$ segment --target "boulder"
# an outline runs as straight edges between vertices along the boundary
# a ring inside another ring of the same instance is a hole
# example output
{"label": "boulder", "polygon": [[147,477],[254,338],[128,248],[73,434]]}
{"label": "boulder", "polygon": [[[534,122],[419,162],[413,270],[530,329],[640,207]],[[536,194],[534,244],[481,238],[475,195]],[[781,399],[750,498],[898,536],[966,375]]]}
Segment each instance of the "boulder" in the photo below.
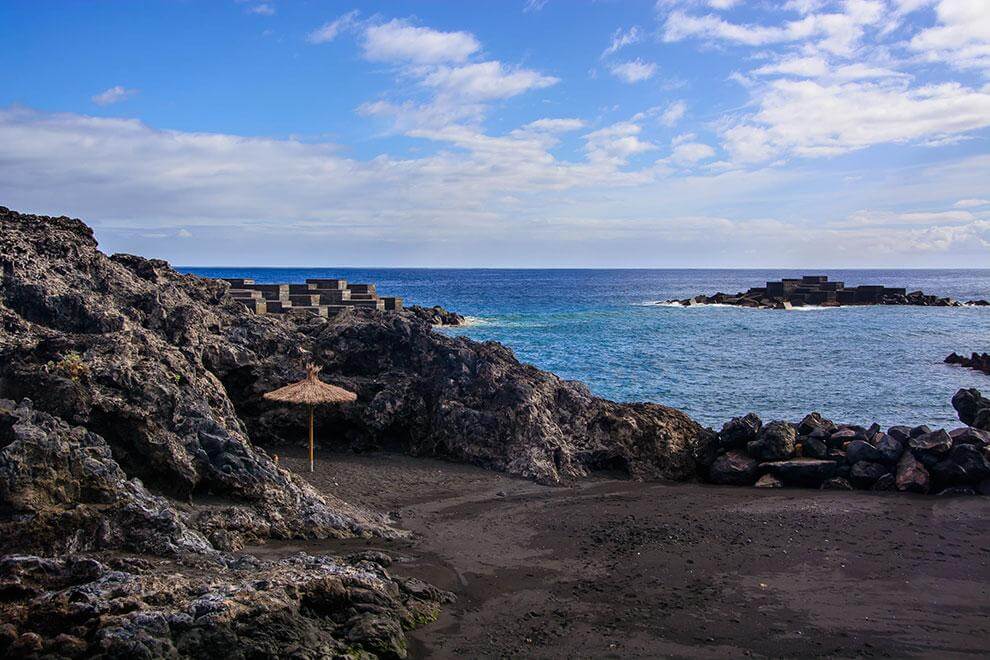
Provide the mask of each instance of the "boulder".
{"label": "boulder", "polygon": [[986,431],[971,427],[963,427],[949,431],[949,434],[952,439],[953,445],[966,444],[974,445],[982,447],[990,445],[990,431]]}
{"label": "boulder", "polygon": [[756,414],[751,412],[744,416],[734,418],[724,424],[719,436],[720,447],[724,449],[741,449],[746,447],[748,443],[756,440],[762,427],[762,421]]}
{"label": "boulder", "polygon": [[897,464],[895,475],[895,481],[897,490],[924,494],[928,492],[930,487],[930,476],[924,465],[916,459],[911,451],[904,451]]}
{"label": "boulder", "polygon": [[862,461],[879,462],[883,460],[883,454],[872,444],[864,440],[852,440],[846,447],[846,459],[851,465]]}
{"label": "boulder", "polygon": [[802,449],[802,455],[805,457],[823,459],[827,458],[828,448],[824,441],[818,437],[810,435],[799,438]]}
{"label": "boulder", "polygon": [[930,428],[926,425],[919,425],[911,428],[910,433],[910,437],[913,438],[923,435],[928,434],[932,432]]}
{"label": "boulder", "polygon": [[961,444],[952,448],[948,453],[947,460],[961,467],[967,476],[966,482],[975,483],[990,477],[990,462],[982,450],[971,444]]}
{"label": "boulder", "polygon": [[817,412],[812,412],[804,417],[797,427],[797,433],[801,435],[811,435],[815,430],[820,429],[824,432],[830,433],[835,430],[836,426],[832,421],[824,418]]}
{"label": "boulder", "polygon": [[865,460],[861,460],[851,466],[849,479],[853,485],[859,488],[870,488],[876,481],[889,472],[889,468],[885,464]]}
{"label": "boulder", "polygon": [[879,461],[889,465],[896,464],[904,450],[904,443],[890,434],[881,433],[876,436],[876,441],[875,446],[880,455]]}
{"label": "boulder", "polygon": [[754,485],[757,488],[782,488],[785,484],[779,479],[773,475],[768,473],[761,476]]}
{"label": "boulder", "polygon": [[903,443],[905,443],[911,436],[911,428],[903,425],[897,425],[889,427],[886,434]]}
{"label": "boulder", "polygon": [[866,440],[865,435],[849,428],[842,428],[832,433],[827,442],[829,447],[837,449],[843,449],[845,445],[854,440]]}
{"label": "boulder", "polygon": [[747,452],[761,462],[783,460],[791,457],[794,453],[796,441],[796,433],[794,428],[791,424],[781,421],[772,421],[761,429],[757,439],[747,444]]}
{"label": "boulder", "polygon": [[846,479],[842,477],[833,477],[823,482],[821,486],[821,490],[837,490],[850,491],[854,489],[851,483]]}
{"label": "boulder", "polygon": [[837,465],[834,461],[806,458],[799,458],[797,459],[764,463],[760,468],[765,470],[788,486],[809,487],[817,487],[824,481],[835,475]]}
{"label": "boulder", "polygon": [[717,457],[709,469],[709,480],[714,483],[728,485],[752,485],[757,478],[758,462],[740,451],[731,450]]}
{"label": "boulder", "polygon": [[928,467],[934,466],[952,447],[953,443],[948,433],[941,429],[917,435],[908,440],[908,447],[915,456],[919,460]]}
{"label": "boulder", "polygon": [[990,399],[983,397],[980,391],[974,388],[958,390],[952,398],[951,402],[961,421],[969,426],[990,432]]}

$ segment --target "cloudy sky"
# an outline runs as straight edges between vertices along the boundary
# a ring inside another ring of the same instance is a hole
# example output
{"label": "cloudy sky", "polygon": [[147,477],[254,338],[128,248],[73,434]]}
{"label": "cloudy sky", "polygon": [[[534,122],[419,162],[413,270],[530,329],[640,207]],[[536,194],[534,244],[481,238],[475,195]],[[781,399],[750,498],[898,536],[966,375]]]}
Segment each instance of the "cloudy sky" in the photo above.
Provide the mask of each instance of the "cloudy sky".
{"label": "cloudy sky", "polygon": [[0,6],[0,204],[23,211],[80,216],[93,225],[104,248],[166,258],[178,265],[776,267],[990,267],[990,3],[985,0],[662,0],[658,2],[543,0],[488,2],[269,2],[50,3],[10,0]]}

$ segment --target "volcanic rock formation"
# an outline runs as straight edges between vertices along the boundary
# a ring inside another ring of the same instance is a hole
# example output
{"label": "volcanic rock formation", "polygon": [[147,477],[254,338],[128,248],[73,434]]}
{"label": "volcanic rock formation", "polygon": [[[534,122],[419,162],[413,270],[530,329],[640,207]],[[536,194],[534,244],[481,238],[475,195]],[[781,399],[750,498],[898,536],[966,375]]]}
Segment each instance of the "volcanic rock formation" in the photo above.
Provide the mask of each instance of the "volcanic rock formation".
{"label": "volcanic rock formation", "polygon": [[99,252],[91,230],[79,220],[26,215],[0,208],[0,552],[0,590],[6,595],[0,611],[0,655],[160,655],[221,653],[232,644],[244,646],[246,654],[270,654],[290,637],[302,655],[361,653],[403,656],[403,629],[429,618],[447,595],[388,575],[384,559],[300,558],[298,563],[244,564],[229,552],[265,539],[400,534],[380,516],[319,493],[274,463],[258,443],[271,446],[303,438],[304,411],[265,402],[261,394],[297,378],[308,361],[323,366],[323,377],[359,394],[358,402],[338,410],[321,410],[318,424],[336,447],[385,448],[464,461],[549,483],[558,483],[602,469],[619,469],[634,477],[690,479],[711,452],[714,436],[678,411],[652,404],[618,404],[593,397],[585,387],[519,363],[507,347],[434,333],[430,324],[447,313],[350,309],[334,318],[258,316],[228,295],[227,284],[174,272],[165,262]]}

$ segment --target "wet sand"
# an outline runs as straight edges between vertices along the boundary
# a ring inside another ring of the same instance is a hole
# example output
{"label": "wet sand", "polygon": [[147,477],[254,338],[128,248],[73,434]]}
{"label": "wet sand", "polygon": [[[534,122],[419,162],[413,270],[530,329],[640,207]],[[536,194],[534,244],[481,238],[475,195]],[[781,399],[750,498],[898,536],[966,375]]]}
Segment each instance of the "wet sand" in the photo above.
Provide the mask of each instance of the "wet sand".
{"label": "wet sand", "polygon": [[886,493],[777,490],[593,479],[565,488],[549,488],[467,466],[392,454],[322,455],[312,476],[302,452],[290,452],[281,462],[315,484],[354,503],[391,513],[396,526],[412,531],[411,540],[280,543],[250,550],[263,555],[379,548],[399,559],[390,571],[425,579],[458,595],[437,622],[410,633],[412,657],[658,657],[794,656],[967,657],[985,655],[990,644],[990,497],[942,498]]}

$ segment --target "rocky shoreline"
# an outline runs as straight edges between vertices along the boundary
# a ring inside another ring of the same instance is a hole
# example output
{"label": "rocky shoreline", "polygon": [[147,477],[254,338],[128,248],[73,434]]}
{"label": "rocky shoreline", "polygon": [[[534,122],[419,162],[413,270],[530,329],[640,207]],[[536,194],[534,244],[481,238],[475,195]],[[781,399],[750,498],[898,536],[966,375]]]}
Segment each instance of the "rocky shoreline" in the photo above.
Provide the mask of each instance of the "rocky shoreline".
{"label": "rocky shoreline", "polygon": [[948,364],[956,364],[964,368],[968,368],[988,374],[990,374],[990,353],[979,353],[973,352],[970,357],[960,356],[954,352],[945,358],[944,362]]}
{"label": "rocky shoreline", "polygon": [[945,431],[878,429],[833,424],[813,415],[796,425],[745,416],[714,433],[677,410],[651,403],[617,403],[593,396],[587,387],[519,362],[506,346],[437,333],[432,326],[464,322],[462,317],[439,308],[380,309],[349,307],[333,315],[257,315],[229,295],[227,284],[176,272],[164,261],[101,253],[89,227],[77,219],[20,214],[0,207],[0,554],[0,655],[15,657],[223,656],[234,646],[245,656],[276,656],[291,648],[299,656],[405,657],[407,631],[436,617],[450,593],[391,574],[387,554],[299,556],[266,563],[237,553],[244,546],[289,539],[399,538],[406,534],[386,515],[347,503],[328,490],[320,491],[276,463],[263,448],[293,445],[306,437],[306,413],[266,401],[261,395],[298,378],[306,362],[321,365],[323,379],[359,394],[356,404],[318,410],[317,423],[336,450],[383,450],[470,464],[547,485],[565,484],[601,472],[637,479],[775,485],[878,487],[935,492],[985,492],[990,403],[974,390],[960,391],[952,401],[969,430]]}
{"label": "rocky shoreline", "polygon": [[842,490],[858,489],[944,495],[990,495],[990,401],[975,390],[959,390],[951,402],[967,426],[948,431],[921,426],[892,426],[884,431],[875,423],[870,428],[848,424],[837,424],[813,412],[796,424],[780,421],[765,423],[754,412],[731,420],[722,427],[705,477],[712,483],[763,488],[797,487]]}
{"label": "rocky shoreline", "polygon": [[687,299],[662,301],[656,304],[689,306],[710,305],[729,305],[765,309],[788,309],[807,306],[836,307],[852,305],[901,305],[947,307],[974,306],[989,306],[990,302],[983,300],[975,300],[964,303],[947,297],[939,297],[919,291],[908,292],[905,288],[889,287],[877,285],[861,285],[857,287],[845,287],[844,282],[830,281],[823,275],[812,275],[799,278],[768,281],[764,287],[753,287],[746,291],[734,294],[716,293],[712,295],[698,295]]}

